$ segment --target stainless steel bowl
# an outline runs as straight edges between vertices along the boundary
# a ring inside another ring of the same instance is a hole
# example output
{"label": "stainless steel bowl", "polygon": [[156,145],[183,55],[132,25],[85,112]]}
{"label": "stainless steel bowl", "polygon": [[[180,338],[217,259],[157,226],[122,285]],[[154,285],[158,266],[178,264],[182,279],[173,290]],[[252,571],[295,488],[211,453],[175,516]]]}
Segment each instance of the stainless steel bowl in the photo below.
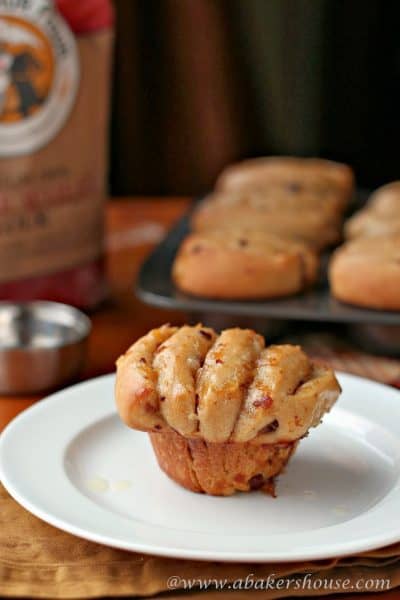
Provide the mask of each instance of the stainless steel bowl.
{"label": "stainless steel bowl", "polygon": [[86,343],[91,327],[90,319],[80,311],[68,305],[45,301],[35,301],[23,303],[0,302],[0,394],[17,395],[38,393],[54,389],[74,380],[79,374],[83,366],[86,352]]}

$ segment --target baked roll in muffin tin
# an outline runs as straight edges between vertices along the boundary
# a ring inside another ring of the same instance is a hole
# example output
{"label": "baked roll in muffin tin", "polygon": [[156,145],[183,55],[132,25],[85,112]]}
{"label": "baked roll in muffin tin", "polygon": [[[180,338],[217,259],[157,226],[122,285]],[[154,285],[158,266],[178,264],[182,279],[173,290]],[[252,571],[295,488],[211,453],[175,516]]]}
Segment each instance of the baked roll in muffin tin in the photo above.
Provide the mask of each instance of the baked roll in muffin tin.
{"label": "baked roll in muffin tin", "polygon": [[[326,251],[321,257],[321,269],[316,283],[310,288],[293,296],[266,300],[260,299],[248,301],[244,300],[222,300],[202,298],[188,295],[180,291],[173,282],[172,267],[179,248],[190,232],[190,213],[179,220],[166,237],[147,258],[143,264],[135,285],[135,292],[140,299],[151,305],[174,310],[185,310],[196,319],[201,319],[207,323],[212,322],[217,315],[229,324],[235,318],[262,320],[269,323],[273,320],[297,320],[313,322],[373,324],[377,325],[400,326],[400,312],[368,309],[345,304],[335,299],[330,293],[327,276],[327,267],[331,253]],[[358,192],[358,205],[362,207],[367,196],[366,192]],[[196,200],[194,207],[200,202]]]}
{"label": "baked roll in muffin tin", "polygon": [[308,288],[316,281],[319,263],[317,256],[306,244],[257,230],[231,229],[227,231],[217,230],[190,233],[180,247],[173,266],[173,278],[178,288],[191,294],[202,297],[240,299],[269,298],[286,296],[300,292]]}
{"label": "baked roll in muffin tin", "polygon": [[[330,291],[328,280],[328,266],[334,244],[341,240],[343,213],[366,207],[345,223],[344,234],[349,237],[367,237],[398,232],[400,182],[394,182],[374,191],[366,205],[367,193],[359,191],[354,192],[354,175],[347,165],[320,159],[302,159],[291,157],[272,157],[249,160],[227,167],[219,177],[213,192],[194,205],[194,209],[177,224],[144,264],[137,282],[136,293],[147,303],[162,307],[187,310],[192,318],[221,327],[237,322],[261,326],[275,335],[288,320],[334,322],[354,325],[351,329],[369,350],[400,354],[400,313],[396,303],[378,302],[381,292],[375,299],[365,295],[366,279],[380,281],[372,271],[364,277],[360,289],[364,295],[362,302],[357,294],[343,295],[334,282]],[[309,258],[296,261],[292,258],[293,242],[308,245]],[[253,232],[248,248],[238,246],[244,238],[239,229]],[[268,236],[278,236],[281,243],[274,248],[266,243]],[[317,278],[310,267],[317,259],[320,263]],[[396,287],[397,271],[389,260],[395,281],[388,287]],[[265,242],[260,242],[261,237],[256,230],[263,231]],[[352,285],[351,274],[347,270],[348,285]],[[355,273],[353,285],[360,275]],[[302,278],[299,268],[303,262]]]}

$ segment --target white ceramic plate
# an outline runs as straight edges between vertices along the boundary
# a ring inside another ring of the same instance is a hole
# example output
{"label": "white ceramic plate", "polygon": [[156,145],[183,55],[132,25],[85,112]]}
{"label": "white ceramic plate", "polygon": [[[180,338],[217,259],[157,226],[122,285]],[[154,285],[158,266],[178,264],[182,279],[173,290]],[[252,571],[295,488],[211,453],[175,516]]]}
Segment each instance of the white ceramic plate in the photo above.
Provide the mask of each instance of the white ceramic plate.
{"label": "white ceramic plate", "polygon": [[146,434],[130,430],[119,422],[113,403],[113,376],[105,376],[61,391],[24,412],[9,425],[0,437],[0,474],[3,484],[18,502],[38,517],[66,531],[87,539],[124,549],[174,557],[232,561],[286,561],[323,558],[363,551],[400,540],[400,393],[388,387],[343,373],[340,377],[343,393],[336,407],[325,418],[323,424],[302,441],[285,474],[279,479],[277,500],[261,493],[240,494],[227,498],[210,497],[186,491],[168,479],[158,468]]}

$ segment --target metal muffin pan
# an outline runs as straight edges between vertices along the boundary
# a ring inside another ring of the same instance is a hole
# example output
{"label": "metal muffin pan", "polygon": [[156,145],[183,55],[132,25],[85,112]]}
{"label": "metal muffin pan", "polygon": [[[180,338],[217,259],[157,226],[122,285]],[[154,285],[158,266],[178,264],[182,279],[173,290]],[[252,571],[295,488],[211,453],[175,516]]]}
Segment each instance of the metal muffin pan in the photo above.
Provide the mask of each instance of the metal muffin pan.
{"label": "metal muffin pan", "polygon": [[[385,339],[389,336],[390,342],[387,351],[396,354],[396,347],[400,352],[400,312],[392,312],[360,308],[342,303],[331,296],[327,276],[327,268],[330,252],[322,254],[320,278],[316,285],[305,293],[273,300],[241,301],[216,300],[193,297],[182,293],[175,286],[171,277],[171,270],[175,255],[182,241],[189,232],[190,210],[187,215],[180,219],[164,239],[149,256],[142,266],[136,285],[136,295],[147,304],[173,310],[179,309],[186,311],[206,324],[220,323],[262,323],[276,330],[287,321],[298,321],[352,324],[357,325],[357,337],[365,347],[370,339],[373,351],[385,351]],[[359,192],[356,207],[361,207],[368,195],[364,192]],[[373,330],[373,336],[368,335]]]}

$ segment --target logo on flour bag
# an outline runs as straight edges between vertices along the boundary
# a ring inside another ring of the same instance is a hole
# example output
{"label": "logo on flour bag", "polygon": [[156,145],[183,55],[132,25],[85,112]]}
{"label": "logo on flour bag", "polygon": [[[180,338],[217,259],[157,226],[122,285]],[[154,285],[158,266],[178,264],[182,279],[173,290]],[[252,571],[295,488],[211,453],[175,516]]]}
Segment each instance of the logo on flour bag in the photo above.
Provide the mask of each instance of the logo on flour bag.
{"label": "logo on flour bag", "polygon": [[55,9],[51,0],[0,0],[0,157],[14,156],[32,152],[48,143],[61,129],[72,109],[78,88],[79,76],[79,60],[74,36],[62,17]]}

